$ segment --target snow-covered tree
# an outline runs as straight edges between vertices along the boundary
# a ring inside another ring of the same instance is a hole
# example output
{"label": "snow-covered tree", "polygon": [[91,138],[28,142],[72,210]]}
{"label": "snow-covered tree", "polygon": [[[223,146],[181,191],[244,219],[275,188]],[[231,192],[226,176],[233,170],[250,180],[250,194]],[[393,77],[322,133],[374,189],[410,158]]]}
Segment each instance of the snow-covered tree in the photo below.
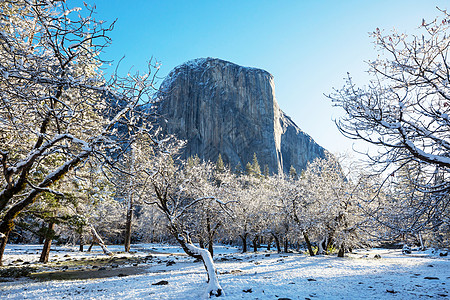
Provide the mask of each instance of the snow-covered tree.
{"label": "snow-covered tree", "polygon": [[[228,185],[231,180],[221,176],[219,186],[214,176],[215,170],[214,165],[208,162],[202,162],[198,159],[192,158],[186,162],[174,160],[180,145],[175,141],[172,145],[166,147],[167,151],[155,154],[152,160],[148,160],[141,179],[148,182],[149,189],[144,198],[145,203],[156,206],[165,217],[167,226],[174,239],[178,242],[186,254],[203,261],[208,275],[208,285],[206,293],[209,296],[223,296],[223,290],[219,283],[211,254],[208,250],[195,246],[192,239],[206,233],[208,237],[208,242],[212,246],[215,230],[223,224],[219,212],[226,209],[226,202],[229,198]],[[227,172],[231,177],[231,172]]]}
{"label": "snow-covered tree", "polygon": [[290,237],[292,225],[290,214],[282,203],[292,195],[293,189],[292,181],[286,179],[284,174],[271,176],[266,178],[266,182],[264,184],[265,188],[265,192],[268,196],[264,208],[264,212],[266,221],[265,226],[266,226],[265,230],[269,243],[273,239],[278,252],[282,251],[281,247],[284,239],[284,251],[287,252],[287,241],[293,239]]}
{"label": "snow-covered tree", "polygon": [[[293,178],[279,180],[277,187],[285,211],[291,218],[294,228],[305,241],[310,255],[324,254],[331,245],[340,250],[339,255],[343,255],[345,251],[358,245],[366,236],[359,236],[359,229],[366,220],[358,208],[359,186],[346,178],[340,164],[335,156],[328,154],[326,158],[319,158],[308,164],[307,168],[297,180]],[[317,242],[318,248],[317,253],[313,251],[313,242]]]}
{"label": "snow-covered tree", "polygon": [[[395,32],[387,34],[378,28],[371,34],[380,53],[379,58],[369,62],[369,73],[373,78],[366,87],[357,87],[350,76],[342,89],[337,90],[329,96],[335,105],[343,109],[346,114],[336,122],[339,129],[346,136],[352,139],[360,139],[378,147],[378,154],[368,154],[374,166],[378,167],[378,173],[395,175],[397,171],[408,165],[416,167],[421,172],[420,180],[410,180],[411,187],[430,195],[417,198],[414,205],[421,208],[416,210],[415,220],[427,228],[443,227],[448,228],[449,203],[450,137],[450,84],[448,55],[450,47],[450,38],[449,33],[450,17],[445,10],[441,16],[430,22],[423,20],[418,34],[408,35]],[[403,209],[416,209],[408,206]]]}
{"label": "snow-covered tree", "polygon": [[219,153],[216,163],[216,169],[218,172],[222,172],[225,171],[225,165],[222,158],[221,154]]}
{"label": "snow-covered tree", "polygon": [[[373,229],[377,230],[376,234],[382,240],[391,242],[394,241],[401,241],[406,244],[417,244],[423,249],[427,246],[443,247],[448,243],[448,238],[445,238],[448,228],[441,220],[445,220],[446,216],[439,212],[430,220],[428,214],[429,207],[423,204],[430,202],[429,197],[435,197],[434,193],[428,193],[418,189],[416,183],[425,180],[419,164],[414,162],[404,165],[382,182],[372,183],[372,196],[368,196],[366,191],[366,198],[361,203],[364,210],[368,216],[376,221],[379,224],[372,224]],[[445,211],[445,208],[437,206],[432,209]],[[444,200],[439,202],[443,204]],[[435,218],[439,215],[439,219]]]}
{"label": "snow-covered tree", "polygon": [[212,257],[214,253],[213,246],[219,235],[223,231],[229,212],[225,208],[222,203],[228,203],[234,200],[235,192],[235,176],[229,169],[224,166],[220,168],[209,163],[197,161],[196,164],[185,166],[184,171],[189,173],[189,175],[196,178],[196,182],[191,185],[196,188],[192,190],[191,197],[199,199],[214,195],[215,199],[220,199],[220,202],[214,201],[201,201],[190,210],[189,214],[186,214],[188,220],[191,227],[191,231],[197,238],[201,247],[207,247]]}
{"label": "snow-covered tree", "polygon": [[240,240],[242,244],[242,251],[247,253],[247,243],[250,238],[253,242],[254,249],[257,245],[258,238],[262,235],[265,230],[265,224],[266,218],[263,212],[263,206],[268,195],[264,193],[262,178],[255,177],[255,173],[251,173],[248,175],[242,175],[237,178],[236,177],[235,202],[231,203],[229,207],[232,212],[231,219],[227,226],[227,230],[230,234],[232,238]]}
{"label": "snow-covered tree", "polygon": [[110,238],[118,233],[120,215],[120,204],[113,200],[114,191],[108,175],[110,173],[100,169],[95,165],[92,165],[81,168],[75,168],[75,174],[63,180],[64,189],[67,190],[65,197],[72,199],[72,205],[66,208],[72,210],[68,213],[72,215],[73,222],[69,222],[69,228],[79,235],[78,241],[82,250],[85,242],[91,240],[91,248],[94,243],[99,243],[105,254],[111,255],[111,253],[104,244],[103,239],[98,237]]}
{"label": "snow-covered tree", "polygon": [[358,245],[359,213],[354,199],[356,190],[353,184],[346,179],[340,164],[334,156],[329,155],[326,159],[318,159],[309,165],[304,175],[304,179],[308,181],[313,190],[315,202],[314,209],[316,216],[316,233],[320,239],[319,248],[319,253],[327,251],[328,245],[333,245],[339,249],[339,255],[343,256],[345,251]]}
{"label": "snow-covered tree", "polygon": [[283,222],[289,227],[292,223],[298,235],[302,236],[306,244],[308,251],[311,256],[315,255],[310,239],[311,231],[315,230],[316,221],[320,216],[314,213],[315,201],[314,194],[311,190],[308,181],[304,180],[294,181],[293,179],[289,180],[280,177],[278,187],[278,193],[280,196],[284,212],[290,217],[291,222]]}
{"label": "snow-covered tree", "polygon": [[[115,183],[116,191],[115,195],[116,201],[121,203],[125,211],[125,217],[124,244],[125,252],[129,252],[131,247],[132,225],[134,217],[134,213],[136,202],[137,193],[139,193],[139,188],[136,184],[135,176],[137,176],[138,170],[137,172],[138,167],[136,163],[136,151],[134,143],[130,142],[128,146],[128,150],[124,153],[123,157],[120,161],[120,168],[116,173],[112,181]],[[144,153],[139,153],[139,155],[144,155],[147,159],[151,159],[151,157],[147,157]]]}
{"label": "snow-covered tree", "polygon": [[[56,183],[75,168],[85,165],[88,160],[103,168],[112,167],[121,150],[119,138],[111,138],[120,123],[130,128],[142,127],[141,132],[149,132],[148,128],[143,128],[136,117],[137,113],[143,114],[147,111],[141,108],[152,99],[154,74],[138,74],[122,78],[115,76],[106,82],[99,68],[102,62],[98,56],[109,42],[108,32],[113,28],[94,18],[92,9],[68,8],[64,1],[41,1],[19,0],[0,2],[0,54],[0,161],[2,168],[0,198],[0,231],[2,236],[0,250],[0,263],[8,237],[14,225],[14,221],[24,209],[38,200],[41,194],[48,193],[63,196],[61,192],[54,189]],[[39,167],[43,165],[48,166],[44,174]]]}

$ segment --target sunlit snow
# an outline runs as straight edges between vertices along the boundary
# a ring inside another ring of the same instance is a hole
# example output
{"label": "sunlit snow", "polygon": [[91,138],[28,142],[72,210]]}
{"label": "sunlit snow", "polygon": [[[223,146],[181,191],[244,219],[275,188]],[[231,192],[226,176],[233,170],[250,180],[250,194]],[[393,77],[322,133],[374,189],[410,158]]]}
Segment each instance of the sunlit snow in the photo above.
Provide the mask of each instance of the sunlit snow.
{"label": "sunlit snow", "polygon": [[[281,298],[296,299],[414,299],[447,298],[450,279],[450,259],[446,256],[440,256],[438,251],[414,251],[408,255],[402,255],[401,249],[390,250],[386,249],[356,250],[345,258],[338,258],[334,255],[310,257],[302,253],[280,254],[262,249],[258,252],[242,254],[236,247],[218,246],[215,250],[215,262],[220,283],[225,293],[224,299],[277,299]],[[183,254],[179,247],[167,245],[145,244],[132,245],[132,254],[120,253],[122,246],[110,246],[116,257],[130,261],[115,267],[119,275],[105,278],[70,280],[37,280],[28,278],[10,279],[0,283],[0,299],[202,299],[206,288],[206,275],[202,262],[197,262]],[[31,266],[44,266],[35,262],[42,246],[36,245],[9,245],[6,251],[5,265],[12,264],[19,259]],[[46,271],[56,271],[55,261],[63,262],[69,259],[107,258],[98,246],[90,253],[77,251],[77,247],[57,247],[50,253],[50,260],[54,265]],[[76,268],[68,268],[63,272],[100,272],[88,265]],[[139,264],[134,263],[136,258],[150,257],[152,258]],[[141,273],[130,275],[126,272],[134,268],[139,269]],[[153,285],[162,281],[167,281],[167,285]],[[103,272],[111,271],[111,266],[107,266]]]}

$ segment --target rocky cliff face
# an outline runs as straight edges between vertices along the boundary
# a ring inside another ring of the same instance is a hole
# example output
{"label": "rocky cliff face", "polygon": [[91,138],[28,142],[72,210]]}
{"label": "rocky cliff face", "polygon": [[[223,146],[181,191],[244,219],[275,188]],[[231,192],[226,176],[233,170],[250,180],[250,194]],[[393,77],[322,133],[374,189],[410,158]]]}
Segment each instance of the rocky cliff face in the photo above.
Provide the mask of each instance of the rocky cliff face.
{"label": "rocky cliff face", "polygon": [[300,130],[279,108],[275,98],[273,76],[265,70],[244,67],[222,60],[211,58],[200,58],[174,68],[161,85],[159,111],[166,120],[160,123],[164,131],[188,142],[183,153],[184,158],[197,154],[202,159],[216,161],[220,152],[225,163],[233,168],[239,164],[243,167],[252,160],[253,153],[256,153],[260,166],[268,165],[271,172],[288,172],[291,165],[299,171],[305,168],[307,163],[317,157],[323,157],[325,150],[314,142],[312,138]]}

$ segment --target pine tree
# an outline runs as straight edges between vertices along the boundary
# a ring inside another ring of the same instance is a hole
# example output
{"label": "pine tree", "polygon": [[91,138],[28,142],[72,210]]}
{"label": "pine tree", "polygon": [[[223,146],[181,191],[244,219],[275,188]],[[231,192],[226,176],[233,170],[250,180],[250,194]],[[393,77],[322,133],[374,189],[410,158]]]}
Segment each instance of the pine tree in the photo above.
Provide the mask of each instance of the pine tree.
{"label": "pine tree", "polygon": [[190,169],[191,168],[194,166],[194,160],[192,156],[189,156],[187,160],[187,165]]}
{"label": "pine tree", "polygon": [[[189,156],[187,160],[187,165],[190,169],[191,168],[195,166],[198,166],[200,163],[200,159],[197,154],[193,156]],[[173,163],[173,159],[170,157],[172,159],[172,163]]]}
{"label": "pine tree", "polygon": [[221,173],[225,171],[225,168],[224,163],[222,159],[221,154],[219,153],[216,164],[216,171],[217,171]]}
{"label": "pine tree", "polygon": [[269,177],[270,172],[269,171],[269,167],[266,163],[264,166],[264,175],[266,178]]}
{"label": "pine tree", "polygon": [[253,172],[253,168],[251,163],[249,161],[246,165],[245,170],[246,170],[246,174],[249,175],[249,176],[254,174]]}
{"label": "pine tree", "polygon": [[289,177],[292,179],[296,179],[297,177],[297,173],[295,168],[291,165],[290,168],[289,173]]}
{"label": "pine tree", "polygon": [[242,174],[242,167],[240,163],[241,162],[238,162],[235,168],[235,174],[240,175]]}
{"label": "pine tree", "polygon": [[259,176],[261,175],[261,171],[260,168],[256,154],[257,153],[254,153],[253,158],[253,162],[251,166],[252,168],[253,173],[255,176]]}

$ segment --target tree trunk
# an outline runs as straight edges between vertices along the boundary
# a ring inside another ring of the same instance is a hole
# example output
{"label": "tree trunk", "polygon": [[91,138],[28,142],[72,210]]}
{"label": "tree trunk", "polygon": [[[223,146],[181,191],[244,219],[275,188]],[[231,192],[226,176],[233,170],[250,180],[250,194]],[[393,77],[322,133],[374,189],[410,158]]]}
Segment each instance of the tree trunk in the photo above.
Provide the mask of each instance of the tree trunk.
{"label": "tree trunk", "polygon": [[206,292],[206,296],[209,297],[214,296],[218,297],[224,295],[223,290],[218,281],[216,269],[211,255],[208,250],[197,247],[191,243],[190,239],[183,236],[176,231],[176,227],[172,223],[170,230],[172,234],[178,242],[186,254],[194,258],[202,260],[206,270],[208,278],[208,284]]}
{"label": "tree trunk", "polygon": [[213,242],[211,239],[208,244],[208,250],[211,256],[212,258],[213,256],[213,251],[214,253],[213,246]]}
{"label": "tree trunk", "polygon": [[242,253],[246,253],[247,251],[247,234],[243,235],[240,235],[240,237],[242,241],[243,246]]}
{"label": "tree trunk", "polygon": [[43,263],[47,263],[48,262],[51,245],[54,235],[54,224],[53,222],[49,222],[48,227],[46,231],[44,244],[39,261],[39,262]]}
{"label": "tree trunk", "polygon": [[270,251],[271,250],[271,246],[272,240],[274,238],[270,237],[268,239],[267,247],[267,251]]}
{"label": "tree trunk", "polygon": [[125,252],[129,252],[130,251],[131,241],[132,222],[133,212],[133,201],[131,193],[129,197],[129,202],[127,208],[126,222],[125,229],[125,240],[124,244]]}
{"label": "tree trunk", "polygon": [[318,250],[316,254],[318,255],[322,255],[327,254],[327,238],[323,238],[318,244]]}
{"label": "tree trunk", "polygon": [[199,240],[198,238],[199,243],[199,247],[204,249],[205,248],[205,244],[204,240],[202,236],[199,236]]}
{"label": "tree trunk", "polygon": [[6,246],[8,240],[9,232],[8,232],[5,234],[0,232],[0,266],[3,266],[3,256]]}
{"label": "tree trunk", "polygon": [[104,243],[102,239],[98,234],[93,226],[94,225],[90,225],[92,234],[93,236],[93,241],[97,242],[101,247],[104,253],[110,256],[114,255],[113,254],[112,252],[108,250],[108,249]]}
{"label": "tree trunk", "polygon": [[200,255],[205,267],[208,277],[208,284],[206,292],[206,296],[209,297],[214,296],[218,297],[224,295],[223,290],[218,281],[216,269],[212,258],[209,251],[195,246],[189,243],[186,245],[188,249],[198,255]]}
{"label": "tree trunk", "polygon": [[277,253],[281,253],[281,247],[278,236],[272,233],[272,235],[274,238],[277,250]]}
{"label": "tree trunk", "polygon": [[84,248],[84,238],[82,233],[81,232],[79,239],[79,251],[82,252],[83,252]]}
{"label": "tree trunk", "polygon": [[286,237],[284,240],[284,253],[288,253],[288,240]]}
{"label": "tree trunk", "polygon": [[303,236],[307,245],[308,251],[310,255],[310,256],[314,256],[315,255],[313,250],[308,236],[306,232],[307,231],[303,231]]}
{"label": "tree trunk", "polygon": [[92,241],[87,251],[87,252],[91,252],[93,245],[94,247],[95,242],[93,241]]}
{"label": "tree trunk", "polygon": [[338,255],[338,257],[344,257],[345,251],[345,247],[343,242],[339,248]]}
{"label": "tree trunk", "polygon": [[44,222],[43,222],[40,227],[37,233],[38,235],[38,244],[42,244],[43,246],[46,237],[45,234],[45,233],[47,230],[46,225],[48,224]]}
{"label": "tree trunk", "polygon": [[421,232],[418,233],[418,237],[420,244],[420,251],[424,251],[425,249],[425,248]]}
{"label": "tree trunk", "polygon": [[258,244],[259,236],[255,236],[252,241],[253,245],[253,249],[255,253],[256,252],[258,251]]}
{"label": "tree trunk", "polygon": [[207,221],[207,225],[208,241],[208,250],[210,253],[211,257],[213,257],[214,249],[213,251],[214,238],[218,224],[213,228],[211,228],[211,224],[210,219],[208,216],[206,220]]}
{"label": "tree trunk", "polygon": [[340,247],[338,253],[338,257],[344,257],[345,251],[343,247]]}

